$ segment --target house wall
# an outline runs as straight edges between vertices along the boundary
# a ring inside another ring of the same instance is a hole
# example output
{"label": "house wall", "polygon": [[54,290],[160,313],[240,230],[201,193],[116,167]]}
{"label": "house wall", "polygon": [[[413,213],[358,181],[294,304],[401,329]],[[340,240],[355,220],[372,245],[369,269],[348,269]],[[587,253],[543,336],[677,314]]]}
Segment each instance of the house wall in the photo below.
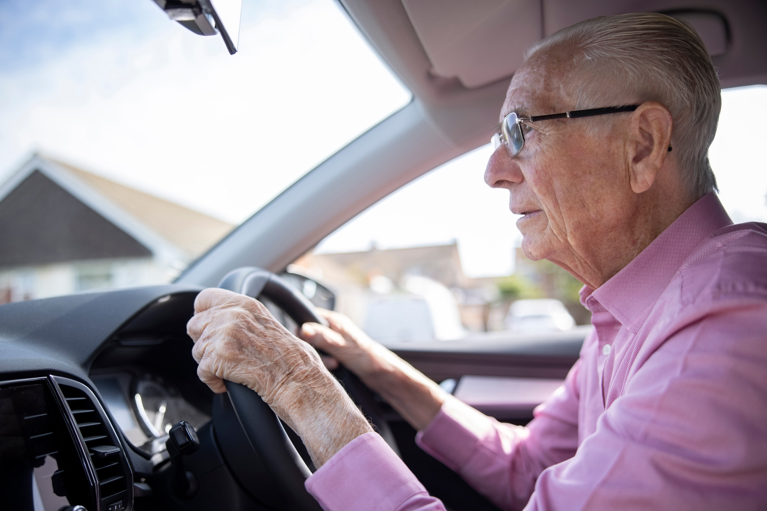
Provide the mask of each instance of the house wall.
{"label": "house wall", "polygon": [[154,258],[121,258],[119,259],[105,259],[54,264],[0,269],[0,303],[5,303],[57,296],[94,290],[169,283],[178,274],[164,262]]}

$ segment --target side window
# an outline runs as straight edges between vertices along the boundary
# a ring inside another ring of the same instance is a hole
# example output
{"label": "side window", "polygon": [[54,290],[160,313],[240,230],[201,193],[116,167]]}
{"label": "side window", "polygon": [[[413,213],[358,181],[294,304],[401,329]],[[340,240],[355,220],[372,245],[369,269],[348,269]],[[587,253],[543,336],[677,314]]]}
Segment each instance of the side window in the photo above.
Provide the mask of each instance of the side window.
{"label": "side window", "polygon": [[[580,283],[559,267],[547,261],[534,262],[526,259],[519,248],[521,237],[515,225],[516,217],[508,211],[508,192],[490,189],[483,183],[483,173],[492,149],[487,145],[446,163],[382,200],[333,233],[294,264],[329,285],[337,294],[336,309],[350,316],[374,338],[385,343],[460,338],[495,331],[530,331],[562,330],[590,323],[590,314],[579,304]],[[767,116],[767,86],[756,86],[724,90],[717,135],[708,154],[718,182],[720,199],[735,222],[767,222],[767,179],[761,147],[765,131],[760,120]]]}
{"label": "side window", "polygon": [[482,332],[506,330],[561,330],[588,322],[590,318],[580,305],[577,292],[581,285],[568,274],[551,263],[526,260],[518,247],[521,237],[515,225],[517,217],[508,210],[508,191],[490,189],[483,181],[485,166],[492,152],[491,146],[484,146],[453,160],[421,177],[363,212],[322,241],[315,249],[295,261],[293,268],[317,279],[331,287],[337,296],[336,310],[348,315],[373,338],[385,344],[434,340],[449,340],[478,335]]}

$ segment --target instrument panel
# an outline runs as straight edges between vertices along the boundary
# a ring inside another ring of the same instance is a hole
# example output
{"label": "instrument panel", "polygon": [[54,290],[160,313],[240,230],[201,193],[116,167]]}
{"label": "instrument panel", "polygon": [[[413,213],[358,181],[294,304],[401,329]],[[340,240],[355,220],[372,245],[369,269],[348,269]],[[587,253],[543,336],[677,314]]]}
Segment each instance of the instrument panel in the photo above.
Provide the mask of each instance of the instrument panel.
{"label": "instrument panel", "polygon": [[98,389],[106,405],[128,441],[136,448],[151,456],[165,450],[165,444],[170,428],[183,419],[199,429],[212,418],[188,402],[174,383],[161,375],[139,370],[127,369],[119,372],[95,374],[90,377]]}

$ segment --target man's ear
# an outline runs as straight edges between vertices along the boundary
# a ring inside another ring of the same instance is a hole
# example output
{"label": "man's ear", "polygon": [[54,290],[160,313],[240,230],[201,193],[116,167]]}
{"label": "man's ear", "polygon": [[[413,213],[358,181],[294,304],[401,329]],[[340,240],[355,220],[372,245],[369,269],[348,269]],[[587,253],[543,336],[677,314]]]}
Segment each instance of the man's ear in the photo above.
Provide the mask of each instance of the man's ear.
{"label": "man's ear", "polygon": [[673,121],[670,113],[662,104],[652,101],[641,104],[632,114],[628,141],[628,152],[631,189],[637,194],[642,193],[650,189],[665,161],[667,154],[670,149],[670,142],[673,125]]}

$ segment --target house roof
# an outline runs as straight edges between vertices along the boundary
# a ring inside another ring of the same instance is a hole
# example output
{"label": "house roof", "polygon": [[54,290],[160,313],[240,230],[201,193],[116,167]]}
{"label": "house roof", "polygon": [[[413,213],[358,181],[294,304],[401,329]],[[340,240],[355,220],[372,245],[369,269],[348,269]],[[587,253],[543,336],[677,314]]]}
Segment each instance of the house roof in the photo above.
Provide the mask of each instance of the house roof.
{"label": "house roof", "polygon": [[434,245],[382,250],[374,248],[370,250],[361,252],[327,253],[312,254],[306,256],[305,264],[310,267],[314,263],[322,266],[325,261],[330,261],[339,266],[352,269],[355,274],[366,276],[373,272],[379,272],[397,282],[406,274],[413,274],[425,276],[441,282],[448,286],[467,287],[469,282],[463,271],[456,242],[445,245]]}
{"label": "house roof", "polygon": [[125,231],[68,192],[40,171],[34,170],[0,201],[0,268],[19,266],[36,266],[60,262],[122,258],[144,258],[152,256],[152,251]]}
{"label": "house roof", "polygon": [[158,197],[135,189],[51,158],[46,158],[63,168],[101,194],[130,215],[191,256],[197,256],[201,254],[231,231],[234,226],[231,224]]}
{"label": "house roof", "polygon": [[4,240],[0,266],[38,264],[102,258],[152,256],[171,262],[185,263],[199,255],[229,232],[233,226],[220,220],[53,159],[35,155],[5,182],[0,187],[0,227]]}

